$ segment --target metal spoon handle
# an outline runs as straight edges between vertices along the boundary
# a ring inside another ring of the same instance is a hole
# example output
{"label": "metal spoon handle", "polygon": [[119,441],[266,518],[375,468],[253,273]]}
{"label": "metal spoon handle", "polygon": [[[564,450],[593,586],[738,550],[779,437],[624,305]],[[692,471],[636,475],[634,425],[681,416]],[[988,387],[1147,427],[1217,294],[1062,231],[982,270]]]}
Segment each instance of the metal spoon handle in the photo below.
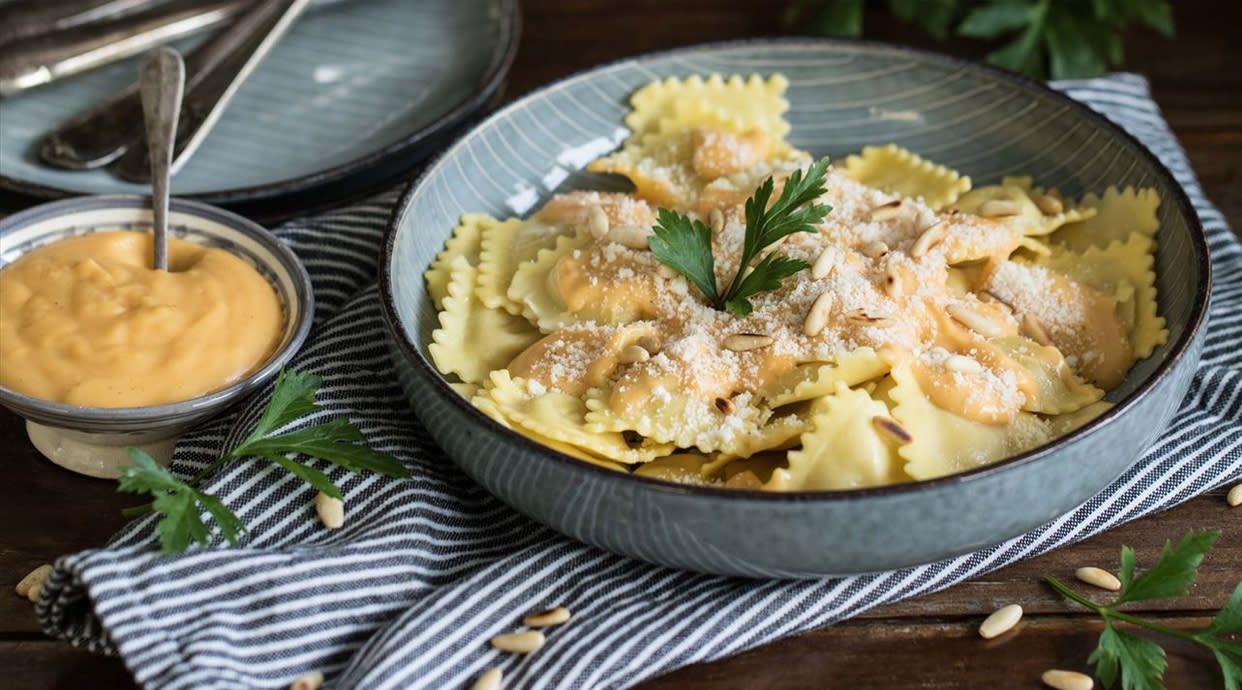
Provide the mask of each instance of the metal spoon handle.
{"label": "metal spoon handle", "polygon": [[185,66],[180,54],[172,48],[165,47],[154,50],[143,62],[140,69],[140,91],[152,174],[153,204],[153,267],[157,270],[168,270],[167,236],[167,217],[169,206],[172,156],[185,80]]}
{"label": "metal spoon handle", "polygon": [[166,6],[157,6],[147,12],[126,16],[116,20],[76,27],[13,43],[0,50],[0,98],[11,96],[23,91],[139,54],[149,49],[222,23],[249,4],[249,0],[182,0]]}
{"label": "metal spoon handle", "polygon": [[[183,104],[182,123],[174,149],[172,168],[174,174],[190,158],[218,120],[241,85],[307,6],[309,0],[263,0],[255,5],[223,31],[204,48],[203,62],[207,68],[194,73]],[[149,174],[142,142],[138,141],[119,160],[115,169],[118,175],[127,180],[143,182]]]}

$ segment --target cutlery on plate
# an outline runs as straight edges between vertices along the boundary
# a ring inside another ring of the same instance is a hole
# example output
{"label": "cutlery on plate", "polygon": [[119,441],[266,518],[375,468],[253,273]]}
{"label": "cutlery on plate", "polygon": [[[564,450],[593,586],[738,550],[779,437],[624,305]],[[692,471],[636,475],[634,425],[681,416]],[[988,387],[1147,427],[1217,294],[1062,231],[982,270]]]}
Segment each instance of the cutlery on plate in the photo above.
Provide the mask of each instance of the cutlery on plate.
{"label": "cutlery on plate", "polygon": [[18,0],[0,6],[0,45],[16,40],[64,30],[100,21],[115,19],[159,5],[168,3],[172,0]]}
{"label": "cutlery on plate", "polygon": [[170,47],[161,47],[152,52],[141,65],[139,83],[146,137],[149,143],[152,190],[153,228],[153,269],[168,271],[167,215],[169,211],[171,167],[185,83],[185,65],[179,53]]}
{"label": "cutlery on plate", "polygon": [[222,23],[250,4],[250,0],[194,0],[159,6],[147,11],[113,20],[90,24],[40,36],[0,47],[0,97],[12,96],[25,90],[114,62]]}
{"label": "cutlery on plate", "polygon": [[[213,125],[235,90],[257,63],[284,33],[307,2],[300,0],[265,0],[236,19],[234,23],[198,46],[185,59],[187,82],[174,168],[187,159]],[[110,164],[126,153],[141,137],[141,101],[136,84],[76,116],[44,137],[40,149],[41,158],[49,164],[70,169],[90,169]],[[124,166],[134,178],[146,179],[145,153],[140,152]]]}
{"label": "cutlery on plate", "polygon": [[[263,0],[224,31],[218,42],[219,61],[203,71],[190,88],[182,107],[181,124],[176,136],[172,156],[171,171],[174,175],[203,141],[244,81],[309,4],[309,0]],[[136,139],[116,165],[116,171],[121,177],[134,181],[146,181],[150,175],[146,142]]]}

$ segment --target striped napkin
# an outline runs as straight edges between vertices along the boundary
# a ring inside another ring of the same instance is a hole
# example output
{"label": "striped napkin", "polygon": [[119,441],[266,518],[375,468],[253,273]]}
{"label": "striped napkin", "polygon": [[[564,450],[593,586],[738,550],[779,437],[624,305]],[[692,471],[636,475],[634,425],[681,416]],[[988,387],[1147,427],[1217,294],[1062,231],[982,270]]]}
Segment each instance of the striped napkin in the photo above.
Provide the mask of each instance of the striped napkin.
{"label": "striped napkin", "polygon": [[[130,524],[105,547],[61,557],[37,607],[46,632],[92,651],[121,656],[140,684],[150,689],[283,688],[304,672],[323,671],[330,687],[375,690],[464,688],[489,665],[503,668],[508,688],[623,688],[683,665],[723,656],[848,618],[872,607],[941,589],[1174,505],[1242,476],[1242,298],[1242,249],[1218,211],[1208,202],[1140,76],[1118,76],[1058,83],[1056,87],[1103,113],[1142,140],[1169,167],[1186,190],[1207,230],[1216,276],[1208,341],[1188,397],[1166,434],[1129,472],[1072,513],[1010,541],[956,559],[874,575],[792,582],[741,580],[690,574],[634,561],[569,540],[510,510],[471,482],[448,461],[409,412],[390,368],[375,281],[377,254],[396,191],[342,211],[288,224],[277,231],[303,259],[313,278],[319,309],[314,335],[293,366],[323,375],[322,399],[331,412],[353,418],[375,446],[399,456],[414,472],[411,480],[355,476],[324,466],[347,496],[348,516],[344,529],[326,532],[314,516],[310,487],[267,462],[235,461],[206,483],[252,528],[243,548],[196,549],[176,557],[160,556],[151,517]],[[172,470],[188,477],[242,437],[266,400],[262,396],[182,439]],[[514,628],[523,612],[561,605],[574,611],[572,623],[552,630],[544,650],[528,656],[504,655],[489,648],[488,637]]]}

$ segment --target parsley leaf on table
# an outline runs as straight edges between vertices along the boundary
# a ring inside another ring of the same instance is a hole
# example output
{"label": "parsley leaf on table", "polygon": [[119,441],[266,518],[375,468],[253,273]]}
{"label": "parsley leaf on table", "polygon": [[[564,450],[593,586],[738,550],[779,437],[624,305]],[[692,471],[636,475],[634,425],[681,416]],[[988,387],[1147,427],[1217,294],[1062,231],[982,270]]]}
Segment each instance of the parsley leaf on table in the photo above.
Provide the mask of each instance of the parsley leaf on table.
{"label": "parsley leaf on table", "polygon": [[1122,690],[1166,690],[1162,679],[1167,663],[1164,650],[1155,642],[1118,627],[1121,622],[1205,646],[1213,653],[1221,670],[1226,690],[1242,690],[1242,642],[1230,640],[1224,636],[1242,632],[1242,583],[1238,584],[1228,602],[1206,629],[1191,632],[1169,628],[1157,622],[1127,613],[1118,608],[1126,603],[1187,595],[1196,577],[1198,567],[1220,535],[1214,531],[1190,531],[1175,546],[1166,543],[1159,558],[1150,569],[1136,577],[1136,557],[1133,548],[1123,546],[1121,552],[1121,568],[1117,576],[1123,587],[1111,605],[1097,603],[1073,591],[1055,578],[1046,577],[1045,581],[1059,593],[1093,611],[1105,621],[1105,628],[1098,640],[1097,647],[1088,660],[1095,668],[1096,676],[1105,688],[1111,688],[1119,679]]}
{"label": "parsley leaf on table", "polygon": [[1187,595],[1196,577],[1198,567],[1219,536],[1217,532],[1205,531],[1199,532],[1191,531],[1184,536],[1174,548],[1167,541],[1159,558],[1154,566],[1138,577],[1134,578],[1135,556],[1133,549],[1127,546],[1122,548],[1120,578],[1122,588],[1115,605],[1131,602],[1174,597]]}
{"label": "parsley leaf on table", "polygon": [[693,283],[716,309],[726,309],[738,317],[748,316],[754,308],[748,299],[757,294],[779,288],[783,279],[809,267],[806,262],[771,253],[759,258],[762,251],[789,235],[802,232],[816,232],[814,225],[822,221],[832,208],[814,202],[825,190],[824,182],[829,159],[824,158],[811,165],[806,174],[797,169],[785,181],[781,194],[774,203],[768,204],[776,187],[772,176],[766,179],[745,203],[746,229],[738,268],[731,282],[722,292],[716,282],[711,229],[699,221],[667,209],[659,209],[649,246],[657,260],[680,273]]}
{"label": "parsley leaf on table", "polygon": [[207,545],[209,533],[199,514],[200,506],[212,515],[227,540],[235,546],[238,542],[238,536],[246,531],[239,518],[213,496],[200,492],[187,483],[175,477],[151,458],[147,453],[131,447],[128,452],[135,464],[124,469],[119,480],[118,490],[122,492],[150,494],[155,499],[144,512],[154,511],[162,515],[156,531],[165,554],[184,551],[192,540],[203,545]]}
{"label": "parsley leaf on table", "polygon": [[215,496],[194,488],[193,484],[230,460],[245,457],[257,457],[273,462],[327,495],[341,499],[340,491],[325,473],[290,456],[304,456],[320,459],[355,472],[367,471],[394,477],[408,477],[409,473],[395,457],[369,448],[361,431],[348,420],[340,418],[283,433],[274,433],[296,420],[324,411],[314,400],[322,380],[317,376],[285,370],[277,378],[272,396],[251,433],[241,444],[206,467],[188,483],[178,479],[139,449],[129,449],[135,465],[123,469],[118,491],[152,495],[152,503],[125,511],[130,517],[152,511],[161,515],[157,530],[164,553],[183,552],[192,541],[206,546],[210,531],[200,517],[200,508],[211,515],[230,544],[237,544],[239,535],[246,531],[243,523]]}
{"label": "parsley leaf on table", "polygon": [[[1146,26],[1170,38],[1174,32],[1171,3],[1163,0],[888,0],[889,9],[898,19],[918,25],[938,40],[946,39],[956,24],[956,33],[965,37],[1004,43],[986,56],[990,62],[1033,77],[1072,78],[1098,75],[1123,62],[1121,31],[1131,25]],[[786,24],[806,33],[840,36],[862,35],[864,3],[860,0],[799,0],[791,4],[785,18]]]}

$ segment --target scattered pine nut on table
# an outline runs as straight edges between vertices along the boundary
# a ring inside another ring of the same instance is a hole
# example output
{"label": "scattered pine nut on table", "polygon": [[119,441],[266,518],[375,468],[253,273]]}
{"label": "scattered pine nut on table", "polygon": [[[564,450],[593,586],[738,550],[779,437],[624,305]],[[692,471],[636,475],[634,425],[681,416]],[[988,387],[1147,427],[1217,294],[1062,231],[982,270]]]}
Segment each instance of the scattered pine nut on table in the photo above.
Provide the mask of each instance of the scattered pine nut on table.
{"label": "scattered pine nut on table", "polygon": [[315,509],[321,521],[326,528],[331,529],[337,529],[343,526],[345,516],[343,500],[338,499],[330,496],[320,491],[315,498]]}
{"label": "scattered pine nut on table", "polygon": [[1023,615],[1023,610],[1021,606],[1016,604],[1010,604],[999,609],[988,616],[979,627],[979,634],[985,639],[993,639],[1013,629],[1020,621]]}
{"label": "scattered pine nut on table", "polygon": [[1121,587],[1121,583],[1116,576],[1109,572],[1097,567],[1082,567],[1075,570],[1075,575],[1078,580],[1101,589],[1112,591],[1120,591]]}
{"label": "scattered pine nut on table", "polygon": [[321,671],[314,671],[305,674],[296,679],[290,686],[289,690],[319,690],[322,686],[325,679]]}
{"label": "scattered pine nut on table", "polygon": [[1055,690],[1093,690],[1095,681],[1088,675],[1073,671],[1052,669],[1044,672],[1041,677],[1042,683]]}
{"label": "scattered pine nut on table", "polygon": [[534,628],[547,627],[559,625],[568,622],[571,617],[571,612],[567,609],[563,607],[555,607],[545,610],[531,613],[525,616],[522,621],[523,625]]}
{"label": "scattered pine nut on table", "polygon": [[43,564],[34,569],[19,581],[15,587],[15,591],[19,596],[23,596],[32,602],[37,602],[43,584],[54,568],[48,564]]}
{"label": "scattered pine nut on table", "polygon": [[493,667],[486,670],[478,677],[472,686],[472,690],[500,690],[503,678],[503,672],[498,668]]}
{"label": "scattered pine nut on table", "polygon": [[546,643],[543,633],[536,631],[522,631],[497,635],[491,638],[491,645],[498,650],[512,653],[523,654],[531,653],[541,648]]}

